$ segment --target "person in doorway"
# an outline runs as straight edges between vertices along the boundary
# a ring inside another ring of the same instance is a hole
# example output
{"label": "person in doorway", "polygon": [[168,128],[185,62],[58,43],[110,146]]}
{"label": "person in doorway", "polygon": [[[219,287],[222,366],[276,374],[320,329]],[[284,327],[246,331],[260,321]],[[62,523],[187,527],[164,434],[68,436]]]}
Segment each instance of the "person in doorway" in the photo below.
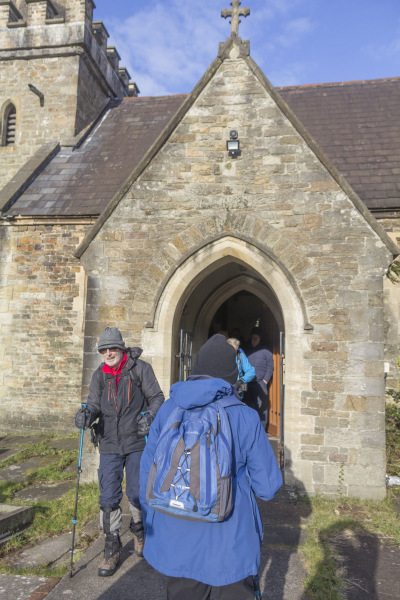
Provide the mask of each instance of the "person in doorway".
{"label": "person in doorway", "polygon": [[98,350],[105,360],[92,375],[86,407],[81,409],[75,415],[75,425],[80,429],[87,429],[98,418],[99,420],[95,427],[98,437],[100,454],[99,483],[100,524],[105,535],[104,560],[99,569],[98,576],[105,577],[113,575],[119,562],[121,546],[119,532],[122,522],[122,517],[120,505],[123,494],[121,486],[125,467],[126,492],[130,505],[131,516],[130,529],[134,537],[135,551],[138,556],[143,556],[144,534],[143,522],[139,496],[139,477],[140,461],[145,444],[145,440],[158,410],[163,403],[164,397],[151,366],[138,358],[143,351],[139,348],[127,348],[120,332],[116,327],[106,327],[99,337]]}
{"label": "person in doorway", "polygon": [[262,344],[262,336],[260,327],[254,327],[251,333],[250,340],[251,346],[247,354],[249,362],[255,369],[255,380],[249,383],[247,391],[244,396],[244,401],[258,412],[261,422],[265,428],[268,423],[268,413],[269,409],[268,402],[268,385],[272,377],[274,369],[273,356],[271,352]]}
{"label": "person in doorway", "polygon": [[240,328],[236,327],[231,330],[230,335],[231,338],[235,338],[239,340],[242,347],[246,346],[245,345],[245,339],[241,332]]}
{"label": "person in doorway", "polygon": [[240,347],[240,341],[236,338],[232,337],[227,339],[227,342],[235,348],[236,352],[236,361],[238,368],[238,379],[236,383],[240,398],[243,399],[245,391],[247,391],[247,384],[253,380],[255,376],[255,369],[250,363],[245,353]]}
{"label": "person in doorway", "polygon": [[[184,382],[178,382],[171,387],[169,400],[161,407],[151,428],[148,441],[141,460],[140,494],[146,532],[144,555],[147,561],[160,572],[168,576],[167,600],[209,600],[213,586],[220,587],[220,600],[254,600],[255,591],[254,580],[260,566],[260,547],[262,539],[262,524],[258,507],[253,494],[264,500],[272,499],[282,484],[282,476],[267,436],[256,413],[238,399],[235,385],[238,375],[235,350],[222,335],[215,334],[202,347],[196,357],[191,376]],[[189,412],[193,409],[209,407],[222,399],[227,400],[224,404],[232,436],[232,477],[244,473],[237,481],[233,480],[233,509],[228,518],[214,523],[190,520],[154,510],[147,505],[146,496],[150,470],[154,473],[154,456],[161,433],[172,412],[179,406]]]}
{"label": "person in doorway", "polygon": [[229,336],[228,331],[224,330],[219,330],[217,333],[225,337],[225,339],[228,339]]}

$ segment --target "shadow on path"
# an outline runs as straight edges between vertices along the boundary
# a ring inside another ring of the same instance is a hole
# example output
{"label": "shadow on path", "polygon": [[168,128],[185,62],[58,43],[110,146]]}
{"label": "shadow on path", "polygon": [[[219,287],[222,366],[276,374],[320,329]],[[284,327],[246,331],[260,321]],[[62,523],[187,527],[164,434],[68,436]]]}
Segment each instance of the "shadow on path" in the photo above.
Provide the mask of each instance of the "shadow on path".
{"label": "shadow on path", "polygon": [[[305,531],[304,526],[311,514],[311,504],[302,482],[291,476],[291,487],[283,486],[272,501],[259,504],[264,526],[264,534],[260,570],[259,574],[261,587],[263,591],[263,600],[300,600],[304,599],[303,590],[303,583],[306,573],[299,551],[299,545],[305,540]],[[291,466],[286,452],[286,459],[288,466]]]}
{"label": "shadow on path", "polygon": [[317,590],[325,589],[327,598],[336,596],[331,596],[332,590],[340,584],[340,579],[344,578],[344,586],[342,590],[347,600],[376,600],[387,597],[384,591],[380,590],[383,595],[378,595],[376,584],[376,572],[378,560],[379,544],[378,536],[367,530],[363,525],[352,522],[348,519],[344,519],[325,529],[319,533],[319,541],[324,550],[324,556],[316,570],[316,574],[307,587],[305,592],[307,597],[313,597]]}

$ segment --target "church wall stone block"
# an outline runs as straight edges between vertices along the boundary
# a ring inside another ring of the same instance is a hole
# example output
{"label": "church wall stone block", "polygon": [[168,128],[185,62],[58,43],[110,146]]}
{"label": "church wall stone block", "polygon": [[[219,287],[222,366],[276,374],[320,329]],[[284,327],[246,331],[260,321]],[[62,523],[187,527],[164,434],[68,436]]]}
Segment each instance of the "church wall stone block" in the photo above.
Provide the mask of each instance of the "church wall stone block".
{"label": "church wall stone block", "polygon": [[6,259],[1,261],[0,274],[0,398],[1,407],[0,428],[3,432],[49,431],[70,432],[73,425],[72,416],[79,405],[82,373],[84,306],[86,299],[86,277],[78,261],[72,257],[73,250],[85,234],[86,226],[29,225],[12,226],[4,225],[0,227],[0,243]]}

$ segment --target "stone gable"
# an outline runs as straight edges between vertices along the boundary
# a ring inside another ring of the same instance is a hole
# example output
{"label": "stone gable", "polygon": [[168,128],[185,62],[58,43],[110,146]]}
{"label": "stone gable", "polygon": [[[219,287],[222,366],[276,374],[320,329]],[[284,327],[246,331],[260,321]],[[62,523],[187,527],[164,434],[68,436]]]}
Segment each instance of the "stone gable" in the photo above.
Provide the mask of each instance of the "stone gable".
{"label": "stone gable", "polygon": [[[88,277],[88,309],[85,334],[93,353],[85,356],[84,385],[98,360],[95,350],[96,338],[105,325],[117,325],[132,344],[144,345],[146,358],[152,362],[167,393],[171,375],[171,334],[182,299],[218,261],[233,262],[252,267],[259,262],[259,275],[275,293],[282,308],[287,347],[286,366],[285,418],[286,476],[301,479],[309,492],[336,493],[341,468],[348,494],[382,498],[384,494],[384,397],[383,358],[384,347],[383,274],[392,257],[389,249],[350,197],[254,74],[245,58],[224,60],[148,167],[143,171],[93,239],[81,259]],[[235,160],[227,155],[226,144],[231,129],[237,129],[242,155]],[[374,462],[366,458],[374,454]]]}

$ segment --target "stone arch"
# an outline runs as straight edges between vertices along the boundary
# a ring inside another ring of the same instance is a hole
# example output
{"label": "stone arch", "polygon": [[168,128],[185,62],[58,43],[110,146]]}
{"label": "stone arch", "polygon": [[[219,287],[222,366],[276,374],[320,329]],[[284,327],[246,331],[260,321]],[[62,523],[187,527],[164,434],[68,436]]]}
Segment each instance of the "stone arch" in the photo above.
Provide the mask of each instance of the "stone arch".
{"label": "stone arch", "polygon": [[[292,284],[293,277],[289,278],[278,263],[256,245],[229,233],[218,236],[207,244],[202,243],[199,248],[178,264],[166,280],[162,279],[160,270],[159,279],[161,288],[154,316],[154,323],[148,323],[143,332],[143,346],[146,350],[146,358],[150,358],[161,386],[167,398],[171,383],[174,361],[173,349],[179,324],[179,319],[186,301],[203,279],[221,265],[223,261],[235,261],[252,267],[259,274],[260,278],[275,294],[283,317],[286,340],[286,354],[284,428],[285,447],[288,451],[288,456],[297,456],[300,448],[298,431],[300,419],[302,394],[312,387],[312,369],[307,357],[311,347],[312,330],[304,328],[304,316],[301,297]],[[143,302],[146,296],[141,282],[135,298],[141,298]],[[177,239],[171,244],[177,250]],[[153,292],[155,280],[152,278]],[[184,236],[191,233],[188,229]],[[156,269],[160,268],[159,262]]]}
{"label": "stone arch", "polygon": [[311,322],[313,315],[319,312],[321,305],[326,305],[325,292],[309,258],[304,254],[282,233],[267,222],[254,216],[228,213],[225,219],[218,217],[211,217],[182,231],[167,242],[164,246],[154,257],[138,283],[134,299],[135,303],[140,304],[147,316],[146,327],[150,328],[154,326],[157,309],[164,290],[173,275],[194,253],[227,236],[244,242],[259,250],[284,273],[297,296],[302,310],[304,330],[313,330]]}

